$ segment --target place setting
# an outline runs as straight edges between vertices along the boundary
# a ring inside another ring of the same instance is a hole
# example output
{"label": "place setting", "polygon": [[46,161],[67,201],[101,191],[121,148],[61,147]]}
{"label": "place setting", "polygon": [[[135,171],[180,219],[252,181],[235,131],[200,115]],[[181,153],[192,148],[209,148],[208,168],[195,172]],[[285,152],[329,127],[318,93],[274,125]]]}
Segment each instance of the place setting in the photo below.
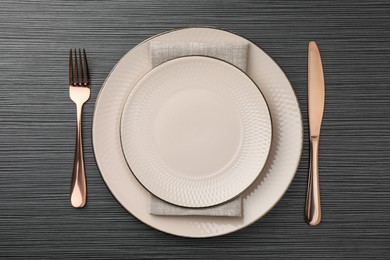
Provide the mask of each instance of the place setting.
{"label": "place setting", "polygon": [[[235,33],[215,28],[196,27],[171,30],[149,38],[134,47],[118,61],[101,87],[96,102],[93,116],[92,135],[93,148],[96,162],[103,180],[115,199],[133,216],[143,223],[160,231],[177,236],[200,238],[220,236],[240,230],[260,219],[274,207],[287,191],[296,173],[301,157],[304,136],[300,105],[290,81],[274,59],[253,42]],[[321,218],[320,189],[318,167],[318,152],[320,132],[324,103],[325,87],[320,54],[315,41],[308,43],[308,92],[310,139],[310,166],[308,180],[306,205],[302,205],[302,211],[308,224],[312,226],[319,225]],[[90,77],[86,50],[74,50],[69,53],[69,74],[70,96],[77,108],[75,157],[71,186],[70,200],[73,207],[82,208],[87,204],[87,184],[84,166],[82,139],[82,106],[89,98],[91,91],[98,91]]]}

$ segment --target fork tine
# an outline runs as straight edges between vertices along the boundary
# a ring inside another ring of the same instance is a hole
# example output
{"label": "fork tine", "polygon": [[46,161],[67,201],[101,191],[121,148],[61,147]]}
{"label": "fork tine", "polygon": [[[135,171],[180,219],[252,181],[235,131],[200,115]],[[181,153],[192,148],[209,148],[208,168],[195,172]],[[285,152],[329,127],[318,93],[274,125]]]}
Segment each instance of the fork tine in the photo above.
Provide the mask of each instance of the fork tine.
{"label": "fork tine", "polygon": [[80,84],[79,77],[79,72],[77,56],[77,51],[75,48],[74,52],[75,56],[74,54],[75,66],[76,79],[75,82],[76,84]]}
{"label": "fork tine", "polygon": [[83,70],[84,68],[82,60],[81,50],[79,48],[79,56],[80,72],[80,85],[84,84],[85,82]]}
{"label": "fork tine", "polygon": [[70,49],[69,62],[69,85],[73,85],[73,64],[72,49]]}
{"label": "fork tine", "polygon": [[89,69],[88,66],[87,57],[85,49],[83,49],[84,59],[85,68],[86,80],[86,85],[89,85],[90,83]]}

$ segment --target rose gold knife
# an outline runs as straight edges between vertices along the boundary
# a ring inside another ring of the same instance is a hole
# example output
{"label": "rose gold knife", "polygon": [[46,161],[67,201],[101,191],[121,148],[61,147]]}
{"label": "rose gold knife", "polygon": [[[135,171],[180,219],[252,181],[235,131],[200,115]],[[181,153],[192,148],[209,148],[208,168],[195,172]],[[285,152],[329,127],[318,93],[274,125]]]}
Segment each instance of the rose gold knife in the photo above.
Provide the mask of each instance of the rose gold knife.
{"label": "rose gold knife", "polygon": [[319,224],[321,220],[321,213],[320,190],[318,164],[318,156],[320,132],[324,109],[325,89],[324,77],[320,53],[317,44],[313,41],[309,42],[308,61],[308,107],[310,136],[310,168],[309,170],[306,203],[305,212],[305,217],[308,224],[314,226]]}

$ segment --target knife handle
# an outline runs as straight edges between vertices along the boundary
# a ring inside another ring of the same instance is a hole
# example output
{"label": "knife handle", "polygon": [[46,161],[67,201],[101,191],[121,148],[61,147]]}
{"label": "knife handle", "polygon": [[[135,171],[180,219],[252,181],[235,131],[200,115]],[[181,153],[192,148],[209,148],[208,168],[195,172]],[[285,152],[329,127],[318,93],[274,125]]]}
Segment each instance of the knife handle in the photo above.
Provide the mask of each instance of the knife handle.
{"label": "knife handle", "polygon": [[321,213],[320,190],[319,178],[318,163],[319,138],[319,137],[311,137],[310,142],[310,166],[308,178],[307,193],[306,200],[305,215],[306,221],[309,225],[314,226],[318,225],[321,220]]}

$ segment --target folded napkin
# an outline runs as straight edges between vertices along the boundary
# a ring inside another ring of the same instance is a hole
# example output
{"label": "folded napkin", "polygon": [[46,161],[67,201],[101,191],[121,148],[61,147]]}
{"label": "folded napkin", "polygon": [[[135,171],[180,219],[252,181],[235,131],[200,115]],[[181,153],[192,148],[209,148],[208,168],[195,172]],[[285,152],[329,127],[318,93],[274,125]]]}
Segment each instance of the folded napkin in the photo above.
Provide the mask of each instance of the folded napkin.
{"label": "folded napkin", "polygon": [[153,68],[161,64],[162,63],[175,58],[186,56],[196,55],[207,56],[220,59],[234,65],[244,71],[246,71],[247,65],[247,51],[248,47],[247,43],[210,43],[188,42],[164,42],[152,41],[150,44],[151,60]]}
{"label": "folded napkin", "polygon": [[[151,41],[150,46],[151,62],[153,67],[155,67],[166,61],[176,58],[185,56],[198,55],[213,57],[223,60],[232,64],[244,71],[246,71],[247,65],[247,53],[248,45],[245,43],[210,43],[188,42],[165,42]],[[155,215],[181,216],[186,215],[192,216],[196,215],[201,216],[223,216],[238,217],[242,216],[242,200],[241,196],[219,205],[205,208],[190,208],[177,206],[164,201],[152,195],[151,201],[150,214]]]}

